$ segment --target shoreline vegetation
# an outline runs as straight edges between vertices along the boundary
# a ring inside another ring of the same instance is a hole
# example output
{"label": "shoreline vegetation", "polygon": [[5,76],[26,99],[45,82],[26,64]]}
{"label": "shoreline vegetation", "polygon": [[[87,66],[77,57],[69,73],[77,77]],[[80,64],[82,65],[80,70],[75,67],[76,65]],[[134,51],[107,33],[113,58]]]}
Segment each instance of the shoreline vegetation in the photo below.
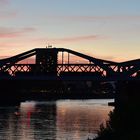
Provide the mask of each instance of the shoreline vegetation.
{"label": "shoreline vegetation", "polygon": [[[105,127],[102,123],[98,132],[98,137],[94,139],[94,140],[140,140],[140,99],[140,81],[127,81],[125,82],[120,82],[118,85],[118,94],[115,99],[115,109],[111,112],[109,114],[109,119],[106,123],[106,125]],[[93,140],[93,139],[87,139],[89,140]]]}

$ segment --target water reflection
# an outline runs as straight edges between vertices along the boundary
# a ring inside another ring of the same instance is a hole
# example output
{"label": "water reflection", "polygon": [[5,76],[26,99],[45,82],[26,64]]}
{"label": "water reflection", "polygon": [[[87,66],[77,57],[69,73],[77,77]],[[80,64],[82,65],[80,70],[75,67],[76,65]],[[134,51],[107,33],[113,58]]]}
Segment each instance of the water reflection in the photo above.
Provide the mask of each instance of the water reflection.
{"label": "water reflection", "polygon": [[104,122],[108,117],[108,112],[114,108],[107,106],[107,100],[84,100],[82,101],[78,100],[72,101],[74,100],[60,100],[62,101],[52,102],[26,102],[21,104],[20,107],[1,107],[0,110],[0,139],[7,140],[46,140],[44,139],[51,140],[77,140],[81,139],[79,140],[84,140],[88,138],[88,137],[92,137],[96,136],[97,132],[98,129],[99,131],[99,125]]}
{"label": "water reflection", "polygon": [[[21,104],[20,111],[22,113],[23,113],[21,117],[20,117],[22,121],[25,121],[25,127],[21,130],[24,131],[24,132],[27,137],[28,134],[29,138],[27,138],[32,140],[35,139],[35,140],[44,139],[54,140],[56,136],[55,137],[56,131],[56,103],[54,102],[47,102],[43,103],[34,103],[33,107],[26,103]],[[30,131],[28,133],[28,130],[26,133],[26,131],[29,127]],[[26,127],[26,130],[25,129]]]}
{"label": "water reflection", "polygon": [[58,103],[57,112],[57,138],[62,140],[66,138],[68,138],[76,140],[84,140],[88,138],[89,137],[93,137],[97,136],[97,130],[99,130],[99,127],[101,123],[105,123],[105,122],[108,118],[108,114],[111,109],[112,111],[112,107],[107,106],[107,105],[104,101],[106,100],[89,100],[87,101],[62,101]]}

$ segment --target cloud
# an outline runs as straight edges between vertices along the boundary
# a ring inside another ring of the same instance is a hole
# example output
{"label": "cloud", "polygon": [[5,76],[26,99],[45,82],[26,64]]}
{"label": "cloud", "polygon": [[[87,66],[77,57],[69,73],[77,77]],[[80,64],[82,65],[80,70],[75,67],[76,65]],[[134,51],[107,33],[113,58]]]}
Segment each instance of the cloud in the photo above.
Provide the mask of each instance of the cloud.
{"label": "cloud", "polygon": [[9,3],[9,0],[0,0],[0,4],[4,5]]}
{"label": "cloud", "polygon": [[89,40],[96,40],[100,38],[99,36],[95,35],[89,35],[85,36],[79,36],[64,38],[62,38],[58,39],[60,38],[52,39],[52,41],[60,43],[71,42],[77,42]]}
{"label": "cloud", "polygon": [[38,42],[42,42],[47,41],[48,43],[57,44],[73,43],[79,42],[90,41],[101,39],[102,39],[104,38],[98,35],[87,35],[85,36],[78,36],[72,37],[58,38],[45,38],[35,39],[34,41]]}
{"label": "cloud", "polygon": [[0,27],[0,38],[13,38],[22,36],[27,33],[33,32],[37,29],[33,28],[23,28],[19,29],[11,28]]}
{"label": "cloud", "polygon": [[0,11],[0,19],[2,19],[13,18],[17,16],[17,13],[16,12],[6,11]]}
{"label": "cloud", "polygon": [[11,1],[9,0],[0,0],[0,19],[4,19],[16,17],[18,13],[18,12],[10,8],[9,7],[11,3]]}
{"label": "cloud", "polygon": [[99,59],[111,61],[116,62],[123,62],[128,60],[129,59],[122,56],[115,56],[112,54],[105,54],[107,55],[103,54],[98,53],[98,54],[93,52],[93,54],[91,50],[90,52],[86,50],[81,50],[81,52],[92,57]]}
{"label": "cloud", "polygon": [[114,15],[110,16],[50,16],[48,17],[55,20],[56,18],[56,20],[61,19],[61,20],[64,19],[62,20],[75,21],[101,21],[104,20],[102,21],[109,20],[116,20],[114,21],[119,20],[120,21],[121,20],[125,21],[136,20],[140,20],[140,15]]}

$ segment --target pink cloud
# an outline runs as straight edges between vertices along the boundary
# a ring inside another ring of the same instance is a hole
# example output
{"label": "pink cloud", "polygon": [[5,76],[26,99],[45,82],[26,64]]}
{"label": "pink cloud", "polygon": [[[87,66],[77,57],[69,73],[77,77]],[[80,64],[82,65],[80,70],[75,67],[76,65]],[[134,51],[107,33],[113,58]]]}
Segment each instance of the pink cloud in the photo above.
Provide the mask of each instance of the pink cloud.
{"label": "pink cloud", "polygon": [[11,48],[14,47],[18,47],[20,44],[16,42],[10,42],[4,41],[6,42],[0,42],[0,50],[6,50],[4,49],[9,47]]}
{"label": "pink cloud", "polygon": [[10,9],[9,8],[10,2],[12,1],[8,0],[0,0],[0,19],[4,19],[16,17],[18,13],[17,11]]}
{"label": "pink cloud", "polygon": [[99,39],[99,36],[95,35],[88,35],[86,36],[82,36],[72,37],[66,38],[54,39],[54,41],[61,42],[77,42],[87,40],[94,40]]}
{"label": "pink cloud", "polygon": [[90,52],[90,53],[87,51],[81,51],[84,53],[92,57],[94,57],[100,59],[112,61],[117,62],[122,62],[130,60],[128,59],[132,60],[137,58],[132,58],[130,57],[131,58],[126,58],[122,56],[118,57],[119,56],[114,56],[111,54],[105,55],[101,54],[103,55],[99,54],[95,54]]}
{"label": "pink cloud", "polygon": [[32,40],[38,42],[42,42],[47,41],[48,43],[59,44],[71,43],[75,42],[90,41],[94,40],[103,39],[103,37],[96,35],[89,35],[85,36],[77,36],[73,37],[59,38],[43,38]]}
{"label": "pink cloud", "polygon": [[0,0],[0,4],[8,4],[9,2],[9,0]]}
{"label": "pink cloud", "polygon": [[50,41],[53,43],[61,43],[59,44],[64,43],[68,43],[79,42],[83,41],[81,42],[86,41],[91,41],[96,40],[103,39],[103,37],[96,35],[89,35],[85,36],[81,36],[69,37],[65,38],[51,39]]}
{"label": "pink cloud", "polygon": [[0,27],[0,38],[13,38],[21,36],[25,34],[26,33],[32,32],[35,31],[35,28],[24,28],[20,29],[10,28]]}
{"label": "pink cloud", "polygon": [[17,13],[16,12],[4,11],[0,11],[0,19],[2,19],[13,18],[17,16]]}

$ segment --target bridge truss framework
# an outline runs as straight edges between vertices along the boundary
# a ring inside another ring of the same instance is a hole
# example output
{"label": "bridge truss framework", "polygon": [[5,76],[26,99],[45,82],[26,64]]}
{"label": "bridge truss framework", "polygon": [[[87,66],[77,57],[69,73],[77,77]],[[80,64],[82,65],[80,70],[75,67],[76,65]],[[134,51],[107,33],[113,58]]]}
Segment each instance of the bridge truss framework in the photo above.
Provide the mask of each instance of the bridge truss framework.
{"label": "bridge truss framework", "polygon": [[[89,79],[96,80],[102,80],[107,79],[112,81],[117,80],[140,80],[140,59],[133,60],[125,62],[118,63],[116,62],[99,59],[68,49],[62,48],[37,48],[17,55],[12,57],[0,60],[0,79],[5,78],[20,78],[24,77],[28,78],[35,77],[49,77],[66,78],[70,79],[73,77],[77,78],[82,77]],[[82,58],[88,61],[88,63],[71,63],[70,60],[71,59],[71,55],[74,55]],[[35,64],[20,64],[19,62],[27,58],[31,57],[35,55]],[[64,61],[66,52],[67,54],[67,62]],[[61,59],[59,55],[59,54],[61,53]]]}

